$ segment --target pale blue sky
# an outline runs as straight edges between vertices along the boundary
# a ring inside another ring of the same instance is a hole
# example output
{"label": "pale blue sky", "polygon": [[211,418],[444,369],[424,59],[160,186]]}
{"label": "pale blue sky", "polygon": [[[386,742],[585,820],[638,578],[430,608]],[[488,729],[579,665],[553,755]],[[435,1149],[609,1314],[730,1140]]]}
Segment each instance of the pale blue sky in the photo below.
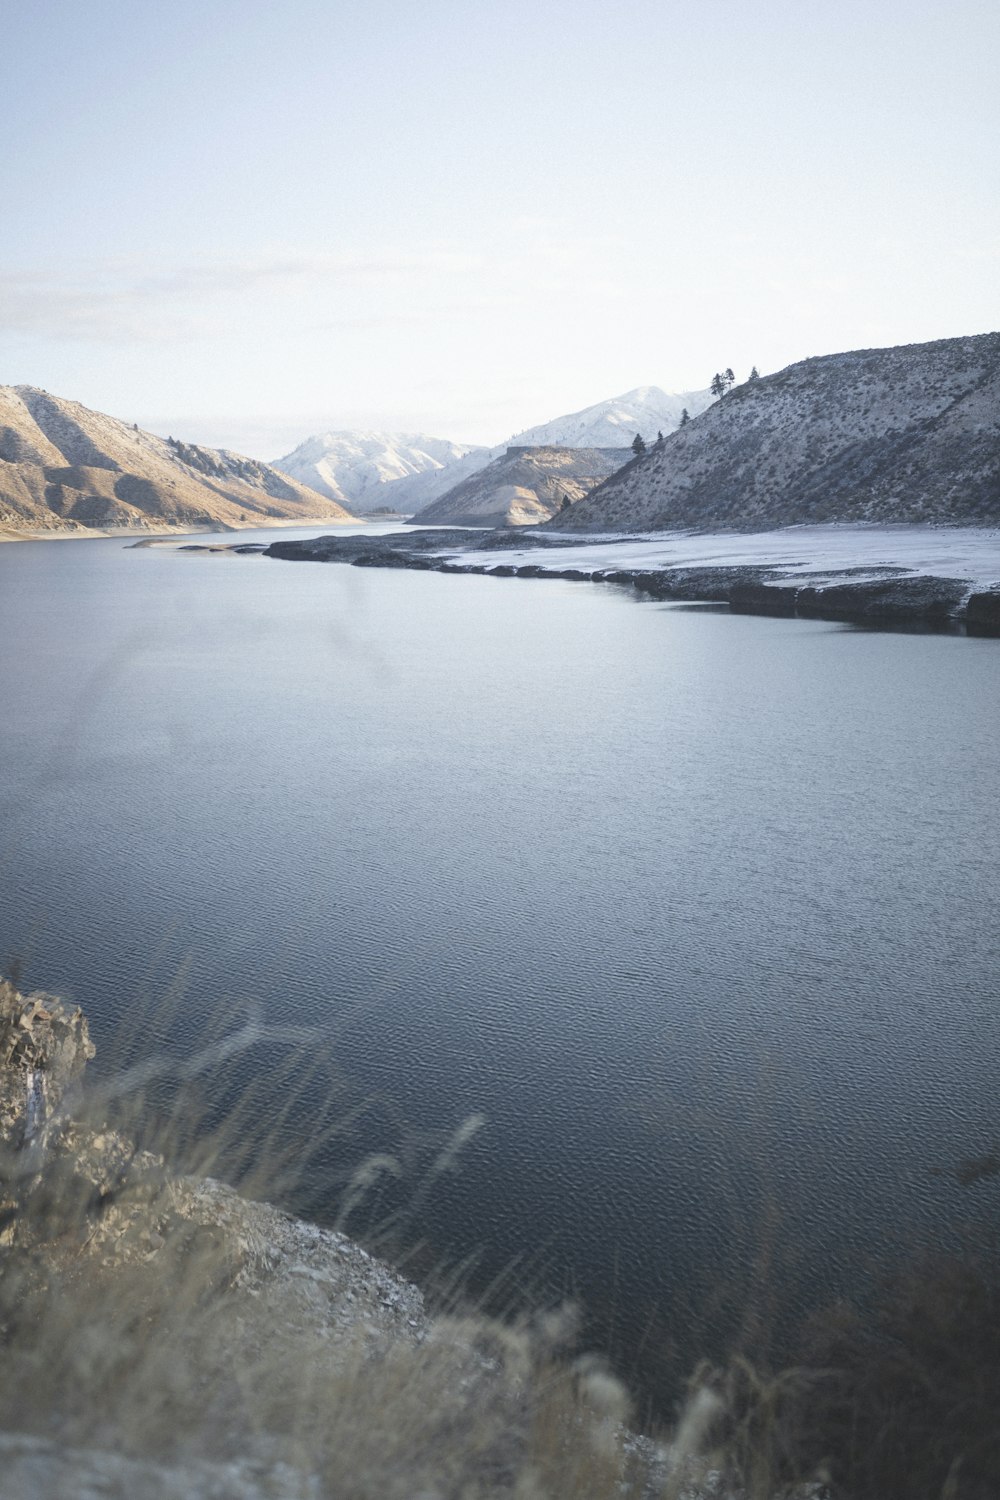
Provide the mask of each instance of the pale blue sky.
{"label": "pale blue sky", "polygon": [[986,331],[1000,326],[999,5],[983,0],[819,4],[779,0],[605,4],[510,0],[499,9],[462,0],[356,5],[264,0],[0,0],[0,383],[30,382],[156,429],[273,457],[321,426],[387,426],[485,442],[641,383],[698,389],[721,367],[774,369],[807,355]]}

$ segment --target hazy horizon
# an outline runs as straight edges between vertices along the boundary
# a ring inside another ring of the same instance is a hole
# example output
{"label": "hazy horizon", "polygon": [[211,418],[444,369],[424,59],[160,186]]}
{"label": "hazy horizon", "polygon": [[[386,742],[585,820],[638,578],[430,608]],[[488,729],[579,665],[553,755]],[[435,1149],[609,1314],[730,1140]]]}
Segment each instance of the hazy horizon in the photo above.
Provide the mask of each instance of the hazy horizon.
{"label": "hazy horizon", "polygon": [[856,0],[819,14],[782,0],[696,11],[643,1],[614,16],[595,3],[510,3],[501,19],[461,0],[433,0],[418,13],[392,0],[358,15],[306,0],[277,9],[255,0],[181,0],[169,9],[48,0],[6,14],[0,104],[9,149],[0,168],[6,230],[0,249],[0,384],[32,383],[145,427],[274,459],[317,430],[363,428],[427,433],[461,442],[497,444],[516,431],[647,383],[675,392],[706,388],[716,368],[769,372],[813,355],[986,332],[996,328],[1000,228],[993,143],[1000,120],[993,77],[1000,13],[982,4],[887,3],[874,13]]}

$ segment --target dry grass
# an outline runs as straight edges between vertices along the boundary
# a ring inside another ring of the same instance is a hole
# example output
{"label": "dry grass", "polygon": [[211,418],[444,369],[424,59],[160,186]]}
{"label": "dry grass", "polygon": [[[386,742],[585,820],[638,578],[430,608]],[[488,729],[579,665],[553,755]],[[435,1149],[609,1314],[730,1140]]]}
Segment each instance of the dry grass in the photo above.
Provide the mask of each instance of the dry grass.
{"label": "dry grass", "polygon": [[[313,1084],[326,1066],[291,1037],[285,1061],[220,1120],[204,1083],[262,1034],[256,1016],[209,1037],[195,1060],[143,1059],[137,1037],[120,1040],[121,1064],[97,1081],[74,1115],[53,1131],[43,1172],[26,1176],[21,1151],[2,1162],[5,1212],[0,1248],[0,1428],[57,1444],[60,1452],[89,1449],[151,1464],[252,1462],[301,1477],[303,1495],[351,1500],[411,1500],[415,1495],[466,1500],[508,1495],[524,1500],[603,1500],[641,1482],[642,1455],[623,1425],[628,1403],[621,1385],[597,1363],[574,1364],[567,1348],[572,1320],[552,1315],[499,1322],[478,1314],[427,1317],[417,1293],[333,1231],[319,1231],[201,1178],[204,1173],[229,1176],[249,1196],[289,1189],[288,1173],[309,1171],[281,1145],[305,1080]],[[435,1155],[428,1174],[451,1170],[478,1123],[472,1118]],[[380,1174],[380,1163],[368,1162],[349,1176],[343,1213],[351,1212]],[[319,1121],[313,1139],[326,1146],[343,1122]],[[150,1097],[170,1100],[166,1113],[157,1115]]]}
{"label": "dry grass", "polygon": [[611,1377],[556,1361],[530,1327],[508,1328],[481,1318],[436,1320],[413,1336],[371,1338],[363,1326],[348,1331],[289,1319],[289,1300],[279,1286],[272,1302],[266,1285],[244,1286],[240,1255],[226,1235],[179,1220],[155,1249],[143,1228],[137,1233],[135,1260],[81,1243],[91,1224],[65,1225],[62,1240],[7,1254],[0,1311],[4,1348],[0,1374],[2,1427],[54,1440],[62,1447],[94,1448],[163,1464],[250,1459],[270,1467],[285,1464],[320,1487],[315,1494],[346,1500],[410,1500],[417,1494],[473,1500],[510,1494],[529,1500],[600,1500],[615,1495],[640,1462],[625,1446],[623,1391]]}
{"label": "dry grass", "polygon": [[782,1405],[780,1419],[788,1452],[798,1464],[823,1458],[845,1492],[858,1500],[995,1500],[1000,1493],[1000,1257],[996,1244],[982,1240],[960,1256],[932,1258],[903,1270],[888,1282],[870,1315],[841,1306],[816,1319],[803,1349],[813,1373],[811,1387],[800,1384]]}

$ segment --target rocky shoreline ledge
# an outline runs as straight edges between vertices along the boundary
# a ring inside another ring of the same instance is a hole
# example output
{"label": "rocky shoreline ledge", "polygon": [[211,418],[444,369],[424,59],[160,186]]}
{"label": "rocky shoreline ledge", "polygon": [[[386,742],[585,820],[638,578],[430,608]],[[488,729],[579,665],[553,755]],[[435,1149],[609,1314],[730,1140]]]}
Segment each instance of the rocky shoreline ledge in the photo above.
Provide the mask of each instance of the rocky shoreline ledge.
{"label": "rocky shoreline ledge", "polygon": [[[502,577],[551,578],[598,582],[628,587],[644,597],[671,602],[709,603],[727,606],[736,613],[828,620],[874,627],[927,629],[985,636],[1000,636],[1000,579],[984,586],[962,576],[941,576],[889,564],[833,568],[812,578],[782,564],[732,563],[714,566],[653,565],[616,567],[604,560],[633,539],[619,538],[602,542],[602,560],[591,566],[559,566],[558,551],[580,548],[581,538],[540,534],[530,529],[477,532],[456,529],[418,531],[406,534],[328,536],[296,541],[278,541],[259,549],[266,557],[290,561],[340,562],[360,567],[401,568]],[[503,553],[539,553],[539,561],[504,560]]]}
{"label": "rocky shoreline ledge", "polygon": [[[806,1364],[771,1374],[739,1352],[724,1370],[700,1366],[665,1441],[640,1436],[630,1427],[627,1394],[599,1358],[571,1357],[572,1319],[563,1308],[500,1324],[475,1310],[435,1314],[415,1286],[340,1233],[309,1224],[208,1177],[185,1174],[103,1115],[108,1100],[131,1085],[128,1071],[87,1091],[81,1080],[94,1051],[84,1015],[48,994],[23,995],[0,978],[0,1500],[444,1500],[830,1500],[922,1500],[929,1494],[992,1498],[1000,1457],[995,1421],[997,1289],[994,1253],[907,1271],[873,1325],[857,1323],[841,1304]],[[996,1157],[968,1163],[969,1181],[997,1174]]]}
{"label": "rocky shoreline ledge", "polygon": [[500,1500],[610,1500],[617,1496],[736,1500],[736,1492],[695,1454],[714,1407],[704,1395],[689,1416],[683,1447],[664,1448],[628,1428],[626,1392],[598,1360],[567,1358],[568,1316],[550,1312],[518,1325],[501,1325],[475,1313],[431,1314],[419,1289],[345,1236],[244,1197],[220,1181],[181,1174],[88,1109],[82,1074],[94,1050],[83,1013],[46,994],[24,995],[0,980],[0,1500],[136,1500]]}

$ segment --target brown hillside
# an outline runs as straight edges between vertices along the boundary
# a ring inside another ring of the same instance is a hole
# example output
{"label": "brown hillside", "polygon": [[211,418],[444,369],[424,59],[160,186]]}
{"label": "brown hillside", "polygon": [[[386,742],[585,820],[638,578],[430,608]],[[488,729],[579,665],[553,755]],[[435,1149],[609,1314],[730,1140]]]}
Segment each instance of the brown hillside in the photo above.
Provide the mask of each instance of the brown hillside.
{"label": "brown hillside", "polygon": [[0,387],[0,533],[81,532],[121,527],[159,531],[211,525],[224,528],[317,519],[341,522],[353,519],[342,506],[265,464],[225,450],[214,450],[157,436],[31,386]]}
{"label": "brown hillside", "polygon": [[578,503],[600,482],[620,468],[629,456],[629,449],[514,446],[445,493],[412,518],[412,524],[493,527],[532,525],[559,514],[563,499]]}

